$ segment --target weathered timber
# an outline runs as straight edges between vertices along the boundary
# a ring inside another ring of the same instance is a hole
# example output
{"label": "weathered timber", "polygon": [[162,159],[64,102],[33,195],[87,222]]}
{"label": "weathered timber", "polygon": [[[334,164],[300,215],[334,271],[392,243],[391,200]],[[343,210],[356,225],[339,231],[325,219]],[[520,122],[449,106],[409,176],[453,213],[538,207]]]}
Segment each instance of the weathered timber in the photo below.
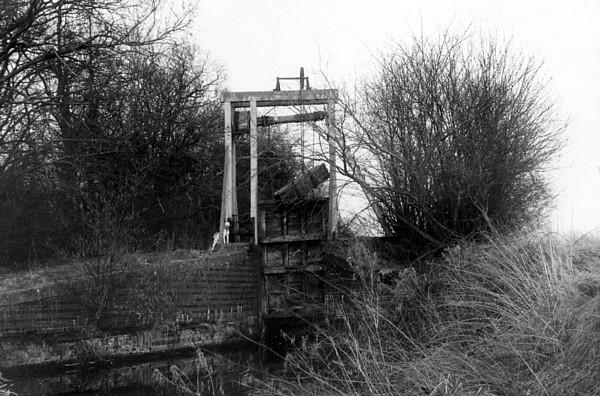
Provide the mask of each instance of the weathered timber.
{"label": "weathered timber", "polygon": [[283,201],[290,201],[299,200],[305,198],[309,192],[328,179],[331,176],[325,164],[321,164],[314,167],[304,174],[298,177],[290,183],[274,193],[275,197]]}
{"label": "weathered timber", "polygon": [[263,303],[262,318],[280,317],[292,317],[300,314],[315,315],[324,304],[327,296],[332,293],[327,275],[330,271],[322,264],[323,247],[327,233],[328,206],[329,198],[306,198],[296,201],[263,201],[259,207],[260,229],[259,245],[261,256],[261,266],[263,294],[262,299]]}
{"label": "weathered timber", "polygon": [[250,102],[250,180],[250,213],[253,231],[253,238],[252,242],[256,245],[258,236],[256,220],[258,212],[258,139],[257,116],[257,103],[255,98],[252,98]]}
{"label": "weathered timber", "polygon": [[[316,112],[277,116],[265,116],[257,117],[257,127],[263,127],[281,124],[307,122],[311,122],[320,121],[326,119],[328,115],[328,113],[324,111],[318,111]],[[234,131],[240,133],[250,133],[251,111],[238,111],[234,113]]]}
{"label": "weathered timber", "polygon": [[[250,221],[253,231],[252,242],[256,245],[258,241],[257,195],[258,189],[252,187],[257,185],[258,172],[255,151],[255,145],[259,126],[282,123],[316,121],[326,119],[329,144],[330,173],[329,194],[331,198],[329,204],[329,228],[326,235],[328,239],[334,238],[337,221],[337,186],[335,174],[335,156],[333,143],[335,139],[335,130],[334,109],[338,94],[336,89],[309,89],[308,85],[304,88],[302,84],[304,80],[301,73],[300,90],[270,91],[224,92],[222,98],[225,117],[225,160],[223,186],[223,194],[220,221],[220,231],[223,232],[224,223],[228,220],[233,223],[233,234],[237,241],[239,237],[238,209],[237,205],[235,136],[231,133],[237,129],[243,133],[249,130],[251,143],[250,166],[251,183],[250,196]],[[326,105],[326,111],[277,117],[257,117],[257,107],[292,106],[312,106],[314,105]],[[242,112],[235,110],[239,108],[249,108],[249,117]]]}
{"label": "weathered timber", "polygon": [[268,91],[227,92],[222,93],[222,102],[230,102],[233,108],[250,107],[250,99],[255,98],[257,102],[257,107],[282,106],[317,105],[327,104],[332,100],[336,101],[338,95],[337,90],[331,89],[313,89],[309,90]]}

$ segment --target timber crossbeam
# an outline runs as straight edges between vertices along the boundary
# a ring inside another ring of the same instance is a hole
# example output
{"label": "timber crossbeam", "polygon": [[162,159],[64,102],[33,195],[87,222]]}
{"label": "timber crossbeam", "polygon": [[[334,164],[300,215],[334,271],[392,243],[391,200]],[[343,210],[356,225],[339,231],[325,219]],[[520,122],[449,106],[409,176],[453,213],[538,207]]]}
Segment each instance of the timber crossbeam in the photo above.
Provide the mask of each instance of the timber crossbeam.
{"label": "timber crossbeam", "polygon": [[324,105],[337,100],[338,94],[337,90],[333,89],[314,89],[310,90],[297,90],[275,91],[258,91],[236,92],[224,92],[222,95],[222,102],[230,102],[233,108],[239,108],[250,107],[250,100],[255,99],[257,107],[280,106],[318,105]]}

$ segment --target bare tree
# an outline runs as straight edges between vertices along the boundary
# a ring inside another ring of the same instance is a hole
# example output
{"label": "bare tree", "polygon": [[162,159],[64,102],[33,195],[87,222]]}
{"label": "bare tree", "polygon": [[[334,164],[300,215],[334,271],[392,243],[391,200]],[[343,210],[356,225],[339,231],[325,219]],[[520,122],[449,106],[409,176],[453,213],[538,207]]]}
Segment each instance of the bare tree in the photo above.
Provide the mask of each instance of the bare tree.
{"label": "bare tree", "polygon": [[[127,139],[117,133],[125,110],[115,111],[122,102],[116,102],[126,96],[116,94],[144,80],[141,72],[128,62],[137,58],[153,59],[173,46],[169,41],[189,22],[189,12],[180,17],[166,15],[159,0],[141,1],[113,0],[0,0],[0,228],[2,257],[10,261],[8,251],[37,256],[35,249],[48,244],[62,245],[56,239],[67,239],[76,232],[71,221],[77,208],[67,208],[62,203],[78,194],[81,199],[94,196],[84,188],[90,167],[111,172],[109,155]],[[110,191],[117,200],[127,201],[121,191]],[[114,181],[113,185],[124,189],[132,186]],[[128,182],[140,184],[144,181],[127,178]],[[188,92],[205,86],[197,83]],[[96,207],[109,197],[94,201]],[[180,103],[188,103],[190,98],[181,98]],[[195,76],[182,82],[193,82]],[[176,67],[168,67],[174,75]],[[129,96],[129,105],[136,98]]]}
{"label": "bare tree", "polygon": [[514,52],[511,47],[489,39],[481,39],[476,46],[473,40],[446,34],[436,41],[416,37],[411,45],[397,45],[391,53],[382,57],[378,73],[367,82],[354,98],[348,97],[342,101],[343,110],[339,133],[335,136],[341,173],[358,183],[366,193],[386,234],[407,240],[417,250],[439,247],[491,228],[514,228],[526,224],[541,213],[550,199],[549,187],[542,174],[561,145],[559,135],[564,126],[556,121],[552,102],[548,98],[540,77],[540,63]]}
{"label": "bare tree", "polygon": [[50,128],[57,127],[62,130],[63,138],[60,144],[69,145],[78,138],[73,133],[71,108],[76,97],[71,82],[90,75],[92,61],[106,55],[142,49],[146,46],[160,42],[186,25],[187,19],[174,17],[169,24],[158,25],[157,21],[160,4],[158,0],[131,2],[119,0],[84,1],[68,0],[2,0],[0,8],[0,171],[4,170],[17,160],[22,160],[24,153],[38,154],[42,148],[50,149],[50,138],[43,134]]}

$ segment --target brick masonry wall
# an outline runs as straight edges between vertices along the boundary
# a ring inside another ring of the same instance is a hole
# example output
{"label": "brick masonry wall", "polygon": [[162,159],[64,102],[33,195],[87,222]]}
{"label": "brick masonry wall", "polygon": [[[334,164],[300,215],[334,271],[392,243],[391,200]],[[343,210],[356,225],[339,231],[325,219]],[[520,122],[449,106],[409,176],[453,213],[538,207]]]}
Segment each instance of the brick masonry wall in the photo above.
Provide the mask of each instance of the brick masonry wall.
{"label": "brick masonry wall", "polygon": [[220,344],[239,339],[241,335],[254,337],[258,334],[257,317],[259,289],[258,269],[244,245],[216,253],[198,252],[192,257],[154,256],[138,257],[134,264],[128,264],[124,268],[116,266],[109,271],[91,271],[64,277],[30,289],[2,290],[0,297],[0,353],[4,358],[0,366],[8,366],[63,361],[79,361],[93,358],[166,351],[183,347]]}

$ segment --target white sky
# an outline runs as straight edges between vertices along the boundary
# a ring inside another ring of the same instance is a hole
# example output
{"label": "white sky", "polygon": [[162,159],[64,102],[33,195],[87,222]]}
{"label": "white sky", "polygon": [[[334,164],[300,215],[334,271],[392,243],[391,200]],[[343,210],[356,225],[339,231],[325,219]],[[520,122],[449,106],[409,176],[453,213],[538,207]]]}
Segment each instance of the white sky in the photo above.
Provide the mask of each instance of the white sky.
{"label": "white sky", "polygon": [[201,48],[208,51],[212,59],[220,63],[227,72],[227,88],[234,91],[274,89],[275,76],[296,76],[303,65],[313,87],[323,87],[318,77],[321,71],[334,81],[352,84],[355,78],[360,79],[376,62],[377,54],[389,48],[392,42],[407,41],[413,33],[438,33],[448,27],[457,32],[471,25],[471,32],[493,33],[512,40],[517,47],[545,62],[544,72],[551,80],[549,90],[557,100],[559,112],[570,120],[567,132],[568,144],[553,174],[555,192],[559,195],[552,221],[556,229],[568,232],[600,231],[600,0],[542,1],[513,0],[393,1],[308,0],[304,1],[274,0],[201,0],[194,28],[194,38]]}

